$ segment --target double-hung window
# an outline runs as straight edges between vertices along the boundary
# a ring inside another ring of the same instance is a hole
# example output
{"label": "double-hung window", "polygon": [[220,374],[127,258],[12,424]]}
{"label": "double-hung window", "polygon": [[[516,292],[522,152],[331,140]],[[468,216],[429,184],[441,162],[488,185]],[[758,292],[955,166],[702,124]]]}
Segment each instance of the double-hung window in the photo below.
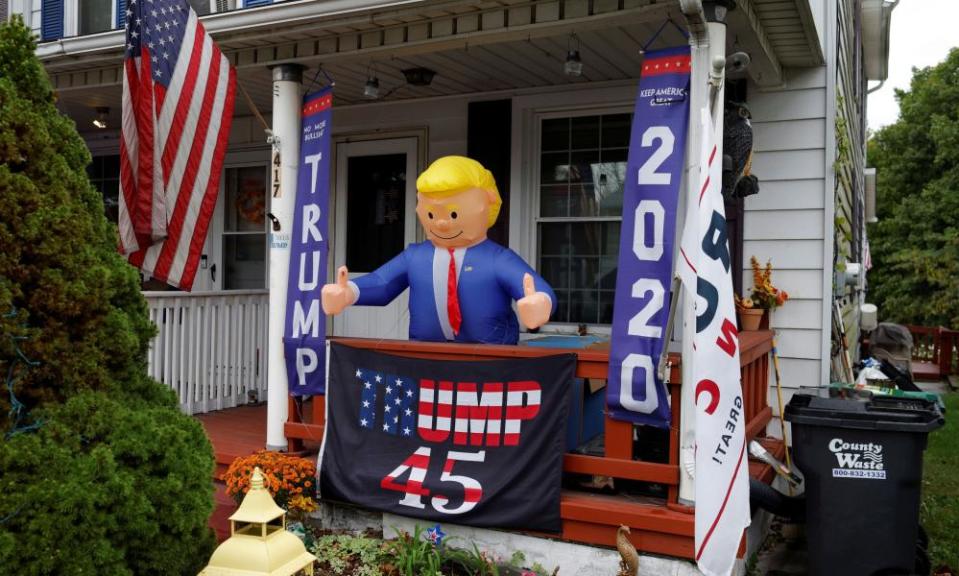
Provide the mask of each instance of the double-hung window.
{"label": "double-hung window", "polygon": [[575,115],[544,115],[539,117],[537,237],[537,269],[554,290],[559,301],[552,322],[582,324],[611,324],[612,317],[631,120],[630,112]]}
{"label": "double-hung window", "polygon": [[115,0],[83,0],[77,2],[78,18],[78,33],[81,35],[97,33],[107,31],[115,28],[114,23],[117,22],[114,10],[118,8],[116,4]]}
{"label": "double-hung window", "polygon": [[266,226],[268,175],[267,167],[263,165],[226,168],[224,173],[225,217],[222,239],[222,249],[224,265],[223,276],[223,288],[228,290],[237,289],[261,289],[266,287],[267,261],[267,231]]}

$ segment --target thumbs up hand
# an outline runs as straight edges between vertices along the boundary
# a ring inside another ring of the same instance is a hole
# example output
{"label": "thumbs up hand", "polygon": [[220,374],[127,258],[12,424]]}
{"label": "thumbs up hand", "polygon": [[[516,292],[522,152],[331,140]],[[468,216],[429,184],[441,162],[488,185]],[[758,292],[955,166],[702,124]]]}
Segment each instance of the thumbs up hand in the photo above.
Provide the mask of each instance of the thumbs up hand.
{"label": "thumbs up hand", "polygon": [[536,329],[547,323],[552,309],[552,303],[548,295],[544,292],[536,292],[534,280],[531,274],[525,273],[523,279],[523,288],[524,296],[517,301],[517,310],[520,320],[527,329]]}
{"label": "thumbs up hand", "polygon": [[337,272],[337,278],[335,283],[324,285],[321,292],[322,307],[325,314],[330,315],[336,315],[340,313],[347,307],[354,303],[355,295],[353,291],[348,284],[348,271],[346,266],[340,266]]}

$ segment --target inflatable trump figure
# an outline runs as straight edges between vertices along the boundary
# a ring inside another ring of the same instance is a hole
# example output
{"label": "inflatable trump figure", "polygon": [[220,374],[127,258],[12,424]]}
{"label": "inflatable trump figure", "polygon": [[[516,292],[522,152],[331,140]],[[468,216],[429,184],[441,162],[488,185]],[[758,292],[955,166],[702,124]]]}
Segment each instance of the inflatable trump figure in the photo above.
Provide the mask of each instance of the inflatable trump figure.
{"label": "inflatable trump figure", "polygon": [[[487,231],[496,221],[502,202],[492,174],[476,161],[459,155],[437,159],[417,180],[417,216],[429,240],[412,245],[374,272],[349,282],[346,266],[338,268],[336,283],[325,285],[322,290],[322,307],[327,315],[337,315],[350,305],[386,306],[409,286],[410,326],[409,335],[412,340],[515,344],[518,340],[519,319],[526,328],[535,329],[547,323],[556,306],[556,297],[546,282],[516,253],[487,239]],[[516,313],[511,309],[514,299],[517,304]]]}

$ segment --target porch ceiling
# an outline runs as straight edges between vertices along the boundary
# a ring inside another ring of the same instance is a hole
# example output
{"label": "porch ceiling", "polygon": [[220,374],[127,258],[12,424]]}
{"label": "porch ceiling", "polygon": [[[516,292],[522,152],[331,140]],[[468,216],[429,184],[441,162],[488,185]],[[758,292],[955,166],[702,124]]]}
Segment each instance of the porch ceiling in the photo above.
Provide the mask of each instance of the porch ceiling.
{"label": "porch ceiling", "polygon": [[[667,17],[683,22],[677,1],[648,0],[482,0],[370,2],[379,8],[336,12],[331,1],[298,0],[260,9],[241,10],[205,17],[204,24],[237,67],[240,81],[262,113],[272,110],[271,65],[293,61],[308,66],[307,85],[321,66],[337,81],[335,95],[338,106],[368,102],[361,94],[372,62],[386,101],[597,82],[625,81],[639,77],[640,49]],[[809,65],[822,62],[811,17],[803,20],[802,5],[808,10],[808,0],[738,0],[739,8],[730,14],[727,50],[748,50],[754,63],[748,72],[758,84],[773,85],[781,81],[781,65]],[[60,107],[84,128],[91,124],[97,106],[111,107],[110,124],[119,126],[122,30],[41,45],[39,50],[60,96]],[[572,79],[562,72],[570,36],[575,31],[584,66],[582,77]],[[438,73],[429,87],[407,86],[401,70],[417,66],[429,67]],[[686,39],[669,26],[653,47],[684,44]],[[250,113],[244,98],[237,97],[237,116]],[[355,7],[363,2],[344,2]]]}

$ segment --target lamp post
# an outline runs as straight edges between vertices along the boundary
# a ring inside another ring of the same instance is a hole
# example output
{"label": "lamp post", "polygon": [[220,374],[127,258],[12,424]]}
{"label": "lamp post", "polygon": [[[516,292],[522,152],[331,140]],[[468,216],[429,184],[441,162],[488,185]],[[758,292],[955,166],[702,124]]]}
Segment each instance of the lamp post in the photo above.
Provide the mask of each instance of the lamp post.
{"label": "lamp post", "polygon": [[236,512],[231,517],[231,537],[218,546],[214,552],[207,567],[200,572],[198,576],[291,576],[302,571],[312,576],[316,557],[309,553],[300,539],[286,530],[285,518],[286,512],[276,504],[264,484],[264,476],[258,466],[252,475],[250,488]]}

